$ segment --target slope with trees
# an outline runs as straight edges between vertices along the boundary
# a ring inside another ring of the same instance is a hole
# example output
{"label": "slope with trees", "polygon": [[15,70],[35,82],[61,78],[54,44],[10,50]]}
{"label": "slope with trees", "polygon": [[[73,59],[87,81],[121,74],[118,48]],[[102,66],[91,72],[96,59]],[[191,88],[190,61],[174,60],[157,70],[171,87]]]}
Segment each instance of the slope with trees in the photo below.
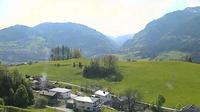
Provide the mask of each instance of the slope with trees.
{"label": "slope with trees", "polygon": [[33,28],[42,34],[45,38],[47,40],[48,46],[48,47],[53,48],[60,45],[64,45],[69,47],[72,48],[81,48],[82,51],[84,55],[88,56],[97,55],[108,53],[109,53],[116,50],[116,46],[114,42],[103,34],[99,32],[94,29],[88,27],[84,25],[69,22],[67,23],[43,23],[36,26]]}
{"label": "slope with trees", "polygon": [[191,55],[193,60],[196,61],[200,61],[199,55],[200,49],[199,47],[200,43],[200,29],[199,25],[200,21],[200,7],[196,7],[192,8],[187,8],[184,10],[177,11],[170,13],[169,13],[162,17],[149,23],[143,30],[136,34],[135,35],[133,39],[126,42],[123,46],[122,51],[125,53],[133,52],[133,54],[137,56],[138,55],[142,58],[150,58],[152,59],[160,55],[161,53],[174,51],[175,52],[180,52]]}
{"label": "slope with trees", "polygon": [[63,45],[72,48],[77,49],[81,48],[81,50],[84,56],[102,55],[108,53],[115,52],[117,48],[117,46],[114,41],[113,41],[107,37],[103,34],[91,28],[84,25],[68,22],[70,23],[46,23],[40,24],[34,27],[30,27],[21,25],[17,25],[6,28],[0,30],[0,60],[5,63],[6,62],[10,63],[19,62],[25,62],[31,60],[47,60],[49,56],[50,52],[50,49],[59,46]]}
{"label": "slope with trees", "polygon": [[25,80],[22,76],[17,70],[11,71],[10,71],[6,68],[2,66],[0,66],[0,98],[2,98],[4,102],[5,105],[18,106],[16,107],[26,108],[28,106],[33,104],[34,100],[34,98],[31,86],[29,82]]}
{"label": "slope with trees", "polygon": [[24,62],[30,60],[43,60],[47,58],[48,52],[46,45],[46,41],[43,37],[43,36],[38,33],[38,32],[34,30],[30,27],[20,25],[17,25],[13,26],[0,30],[0,60],[2,60],[2,62]]}

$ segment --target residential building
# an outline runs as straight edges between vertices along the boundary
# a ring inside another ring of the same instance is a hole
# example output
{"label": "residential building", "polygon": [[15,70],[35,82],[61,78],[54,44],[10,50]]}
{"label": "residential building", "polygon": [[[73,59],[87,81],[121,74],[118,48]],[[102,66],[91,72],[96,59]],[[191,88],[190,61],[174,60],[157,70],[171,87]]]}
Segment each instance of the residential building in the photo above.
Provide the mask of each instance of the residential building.
{"label": "residential building", "polygon": [[184,107],[178,112],[200,112],[200,108],[194,105],[188,105]]}
{"label": "residential building", "polygon": [[100,106],[101,103],[99,98],[92,97],[82,96],[78,96],[74,98],[74,108],[77,110],[85,111],[92,112],[99,112],[100,110],[101,104]]}
{"label": "residential building", "polygon": [[59,87],[51,89],[48,91],[56,92],[58,94],[58,98],[62,99],[66,99],[70,98],[71,94],[71,90],[70,89],[62,88],[57,88]]}
{"label": "residential building", "polygon": [[39,92],[40,95],[46,97],[48,100],[48,105],[54,105],[58,103],[57,95],[56,92],[46,91],[48,90],[43,90]]}
{"label": "residential building", "polygon": [[108,92],[101,90],[99,90],[95,92],[95,96],[101,99],[99,100],[103,103],[104,103],[108,102],[112,100],[112,95]]}

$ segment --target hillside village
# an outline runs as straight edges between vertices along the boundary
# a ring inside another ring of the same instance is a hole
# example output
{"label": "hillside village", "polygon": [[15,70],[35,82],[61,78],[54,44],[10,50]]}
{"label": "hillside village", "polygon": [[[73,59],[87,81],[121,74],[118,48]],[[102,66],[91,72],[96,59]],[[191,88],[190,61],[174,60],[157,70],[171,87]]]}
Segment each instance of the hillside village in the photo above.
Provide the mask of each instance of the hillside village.
{"label": "hillside village", "polygon": [[0,112],[200,112],[200,0],[96,0],[0,0],[0,57]]}
{"label": "hillside village", "polygon": [[[55,81],[49,81],[46,77],[40,76],[39,76],[32,78],[33,77],[28,77],[32,82],[33,86],[32,86],[35,90],[36,94],[44,97],[48,99],[48,106],[55,108],[59,110],[69,111],[69,110],[77,112],[81,111],[92,112],[100,112],[103,106],[109,108],[110,108],[116,111],[127,111],[125,106],[127,101],[128,96],[117,96],[104,89],[100,90],[97,90],[89,88],[85,88],[85,89],[89,89],[85,91],[84,92],[84,87],[80,87],[83,91],[73,91],[72,88],[74,88],[70,85],[71,86],[66,86],[66,88],[53,86],[53,88],[48,86],[50,85],[58,83],[60,82]],[[182,107],[180,110],[171,108],[163,107],[161,107],[163,112],[198,112],[200,108],[194,105],[187,105],[189,106]],[[151,112],[154,105],[146,103],[140,102],[136,102],[134,109],[138,112]],[[88,95],[88,91],[90,91],[89,93]]]}

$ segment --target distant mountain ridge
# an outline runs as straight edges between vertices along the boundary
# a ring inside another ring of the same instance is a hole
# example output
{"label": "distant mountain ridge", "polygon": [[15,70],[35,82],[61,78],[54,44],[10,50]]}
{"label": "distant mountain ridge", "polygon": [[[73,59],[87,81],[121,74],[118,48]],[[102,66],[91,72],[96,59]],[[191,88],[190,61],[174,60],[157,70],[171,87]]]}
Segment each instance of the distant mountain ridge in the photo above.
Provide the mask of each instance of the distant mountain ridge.
{"label": "distant mountain ridge", "polygon": [[115,43],[103,34],[99,32],[94,29],[88,27],[84,25],[69,22],[67,23],[46,23],[40,24],[34,27],[34,29],[44,36],[47,41],[48,45],[49,48],[54,47],[60,45],[66,45],[70,47],[77,48],[81,48],[81,49],[86,56],[99,55],[107,53],[109,53],[115,50],[117,46],[114,44]]}
{"label": "distant mountain ridge", "polygon": [[113,40],[120,46],[121,46],[128,40],[133,38],[134,34],[125,34],[127,35],[123,35],[113,38]]}
{"label": "distant mountain ridge", "polygon": [[17,25],[6,28],[0,30],[0,60],[7,62],[21,62],[31,60],[41,60],[48,59],[49,53],[50,48],[57,47],[55,46],[63,45],[68,46],[74,48],[80,48],[82,52],[85,56],[101,55],[103,54],[110,53],[116,50],[117,46],[114,42],[103,34],[95,30],[84,25],[68,22],[70,23],[43,23],[38,25],[34,27],[30,27],[21,25]]}
{"label": "distant mountain ridge", "polygon": [[149,23],[144,29],[136,34],[135,34],[134,38],[126,42],[123,46],[121,50],[125,53],[130,53],[131,51],[134,55],[139,56],[142,58],[154,58],[158,56],[164,52],[176,51],[179,52],[187,53],[191,54],[193,59],[199,62],[200,58],[199,59],[200,54],[200,7],[195,7],[193,8],[186,8],[186,9],[169,13],[162,17]]}

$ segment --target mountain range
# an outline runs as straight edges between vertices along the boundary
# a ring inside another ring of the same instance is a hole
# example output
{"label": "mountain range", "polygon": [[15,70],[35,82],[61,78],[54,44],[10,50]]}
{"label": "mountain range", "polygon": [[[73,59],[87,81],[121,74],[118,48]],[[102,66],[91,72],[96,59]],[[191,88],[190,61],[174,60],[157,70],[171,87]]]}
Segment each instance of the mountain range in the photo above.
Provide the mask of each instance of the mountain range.
{"label": "mountain range", "polygon": [[133,57],[142,58],[147,58],[154,59],[166,56],[167,53],[169,57],[171,52],[172,56],[173,59],[173,57],[175,52],[177,52],[177,54],[191,55],[193,60],[196,61],[200,61],[200,11],[200,7],[194,7],[192,8],[186,8],[186,9],[173,12],[169,13],[158,19],[152,21],[152,22],[148,23],[144,29],[137,33],[135,35],[131,40],[126,41],[121,49],[122,52],[128,54]]}
{"label": "mountain range", "polygon": [[50,49],[60,45],[64,45],[73,48],[80,48],[84,56],[89,57],[96,55],[100,55],[112,53],[116,54],[122,54],[125,58],[142,59],[155,59],[162,60],[166,59],[181,60],[186,57],[191,56],[193,61],[200,62],[200,7],[193,7],[191,8],[187,8],[183,10],[180,10],[169,13],[160,18],[156,19],[147,24],[145,28],[139,32],[135,34],[125,35],[112,39],[102,33],[97,31],[94,29],[84,25],[70,22],[66,23],[44,23],[31,27],[26,26],[22,25],[17,25],[6,28],[0,30],[0,60],[4,62],[22,62],[30,60],[47,60],[49,56]]}
{"label": "mountain range", "polygon": [[122,35],[115,37],[112,38],[116,43],[118,46],[122,46],[126,41],[133,38],[134,34],[125,34],[127,35]]}
{"label": "mountain range", "polygon": [[57,46],[63,45],[67,46],[71,48],[80,48],[83,54],[83,55],[87,56],[100,55],[113,52],[117,50],[117,46],[114,41],[107,37],[103,34],[95,30],[84,25],[69,22],[67,23],[43,23],[38,25],[34,27],[30,27],[21,25],[17,25],[13,26],[0,30],[0,60],[7,62],[21,62],[29,60],[44,60],[48,59],[49,55],[49,50]]}

